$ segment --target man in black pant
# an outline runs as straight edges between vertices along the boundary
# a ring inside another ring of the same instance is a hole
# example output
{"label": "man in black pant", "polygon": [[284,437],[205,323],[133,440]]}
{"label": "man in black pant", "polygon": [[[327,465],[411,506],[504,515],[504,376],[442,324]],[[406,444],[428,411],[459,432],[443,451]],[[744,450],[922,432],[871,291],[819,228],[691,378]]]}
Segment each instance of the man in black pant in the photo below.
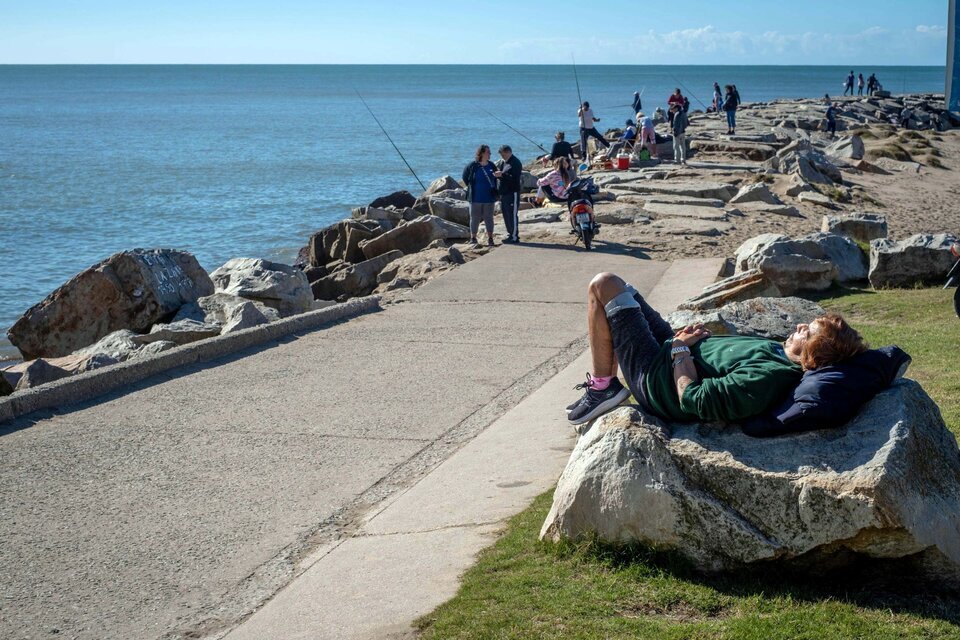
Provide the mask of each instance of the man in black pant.
{"label": "man in black pant", "polygon": [[518,217],[519,203],[519,196],[521,189],[523,168],[520,160],[512,154],[512,148],[508,145],[502,145],[499,149],[501,160],[496,163],[497,170],[494,174],[498,181],[498,191],[500,195],[501,212],[507,232],[507,237],[504,242],[519,243],[519,221]]}
{"label": "man in black pant", "polygon": [[595,123],[601,120],[596,118],[588,102],[583,102],[578,113],[580,131],[581,155],[585,162],[589,163],[587,142],[590,137],[594,138],[600,147],[606,149],[610,147],[610,143],[606,141],[596,128]]}

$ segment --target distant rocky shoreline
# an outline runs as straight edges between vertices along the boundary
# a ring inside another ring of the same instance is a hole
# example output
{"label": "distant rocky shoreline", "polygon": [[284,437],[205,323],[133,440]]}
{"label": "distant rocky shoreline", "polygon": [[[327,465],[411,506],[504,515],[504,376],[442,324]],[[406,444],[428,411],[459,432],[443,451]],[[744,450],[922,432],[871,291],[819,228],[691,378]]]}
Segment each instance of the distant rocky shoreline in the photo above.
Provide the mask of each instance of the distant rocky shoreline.
{"label": "distant rocky shoreline", "polygon": [[[597,165],[591,172],[602,191],[595,209],[607,249],[666,260],[679,255],[719,255],[731,257],[729,278],[704,295],[717,303],[690,307],[709,310],[737,300],[826,288],[837,282],[869,280],[876,286],[904,286],[937,279],[955,236],[945,233],[960,227],[945,219],[925,236],[886,240],[888,229],[903,222],[880,212],[882,196],[856,182],[886,176],[926,175],[927,171],[950,171],[942,149],[955,142],[960,120],[943,110],[943,97],[929,94],[889,98],[838,99],[839,138],[829,139],[824,132],[821,100],[783,100],[742,106],[738,135],[724,135],[716,115],[691,112],[689,167],[665,162],[673,155],[669,138],[658,145],[658,161],[633,161],[631,169],[619,172]],[[435,179],[419,197],[401,190],[354,209],[349,217],[312,234],[294,266],[252,258],[234,258],[208,275],[190,253],[169,249],[138,249],[118,253],[78,274],[24,314],[7,334],[26,361],[1,370],[0,394],[9,394],[76,373],[158,353],[192,342],[261,325],[360,296],[375,294],[391,299],[490,250],[469,243],[469,206],[463,185],[449,175]],[[522,240],[571,246],[564,209],[554,206],[536,208],[524,203],[520,215]],[[528,195],[536,190],[536,178],[548,170],[535,161],[527,164],[522,186]],[[909,127],[900,129],[889,123],[910,107]]]}

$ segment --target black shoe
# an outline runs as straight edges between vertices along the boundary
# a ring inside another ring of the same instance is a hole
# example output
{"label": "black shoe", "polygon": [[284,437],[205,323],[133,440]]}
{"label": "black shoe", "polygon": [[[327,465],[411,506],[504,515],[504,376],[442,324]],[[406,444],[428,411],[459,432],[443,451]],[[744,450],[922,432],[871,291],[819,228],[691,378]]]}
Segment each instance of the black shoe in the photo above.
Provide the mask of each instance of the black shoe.
{"label": "black shoe", "polygon": [[612,379],[606,390],[598,391],[590,388],[590,376],[588,375],[587,381],[574,388],[586,390],[583,396],[568,414],[568,421],[572,424],[577,425],[585,423],[615,408],[630,396],[630,391],[622,385],[617,378]]}

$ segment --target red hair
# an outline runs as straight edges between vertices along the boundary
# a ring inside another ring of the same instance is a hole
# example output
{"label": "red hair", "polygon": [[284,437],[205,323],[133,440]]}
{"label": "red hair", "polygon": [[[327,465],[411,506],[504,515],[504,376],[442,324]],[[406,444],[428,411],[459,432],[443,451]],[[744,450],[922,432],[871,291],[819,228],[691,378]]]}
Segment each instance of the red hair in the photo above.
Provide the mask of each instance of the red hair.
{"label": "red hair", "polygon": [[867,350],[868,346],[860,334],[847,323],[840,314],[830,313],[815,320],[818,330],[814,333],[809,334],[801,354],[801,364],[806,371],[838,363]]}

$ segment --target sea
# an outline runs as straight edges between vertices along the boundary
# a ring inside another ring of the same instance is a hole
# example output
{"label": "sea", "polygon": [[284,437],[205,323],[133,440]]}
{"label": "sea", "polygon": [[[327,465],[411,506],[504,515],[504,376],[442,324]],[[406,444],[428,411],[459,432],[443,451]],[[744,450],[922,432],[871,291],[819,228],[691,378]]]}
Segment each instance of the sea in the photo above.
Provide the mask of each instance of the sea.
{"label": "sea", "polygon": [[[558,129],[577,139],[577,105],[581,96],[592,104],[601,130],[623,124],[634,91],[642,91],[645,109],[663,106],[674,88],[681,87],[696,110],[711,100],[713,82],[736,84],[744,102],[841,94],[848,67],[802,66],[414,66],[392,65],[66,66],[0,65],[0,358],[17,354],[1,337],[16,318],[78,272],[116,252],[137,247],[168,247],[191,251],[209,271],[233,257],[258,257],[291,263],[311,233],[349,215],[351,209],[397,189],[418,193],[421,187],[377,123],[375,116],[424,185],[444,173],[457,177],[479,144],[509,144],[523,161],[541,151],[501,121],[547,149]],[[944,92],[945,67],[877,67],[855,68],[866,76],[875,72],[885,89],[895,92]]]}

